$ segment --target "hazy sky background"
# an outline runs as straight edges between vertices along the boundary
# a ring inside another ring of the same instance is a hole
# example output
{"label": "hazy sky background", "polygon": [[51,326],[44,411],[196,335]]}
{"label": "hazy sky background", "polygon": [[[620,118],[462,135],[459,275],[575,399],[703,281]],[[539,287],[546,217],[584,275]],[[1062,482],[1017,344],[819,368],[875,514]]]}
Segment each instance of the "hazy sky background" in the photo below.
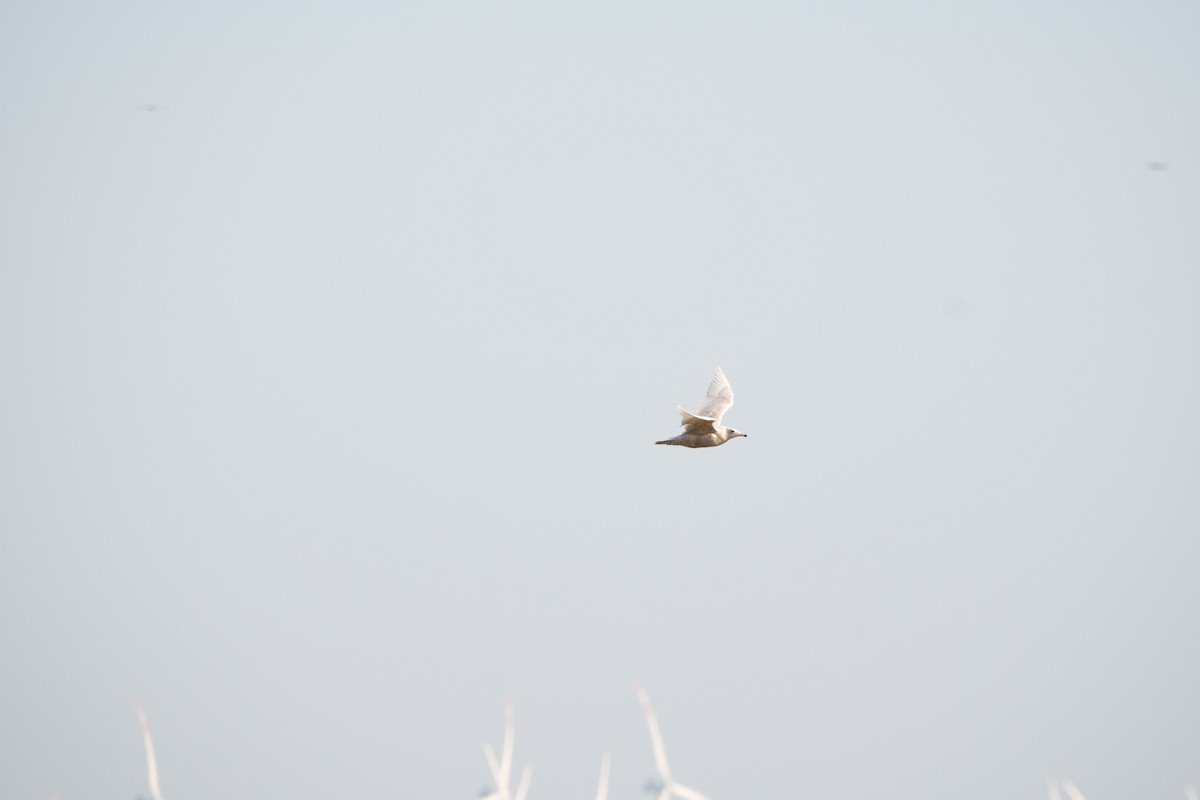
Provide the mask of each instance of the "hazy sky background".
{"label": "hazy sky background", "polygon": [[[1092,800],[1178,798],[1200,770],[1200,7],[1187,2],[858,2],[72,3],[13,0],[0,16],[0,798],[132,798],[147,787],[134,701],[146,704],[167,799],[381,797],[468,800],[490,782],[480,743],[500,744],[505,697],[517,707],[517,765],[534,765],[530,800],[591,799],[603,749],[613,751],[612,800],[640,799],[654,760],[632,684],[642,680],[656,703],[675,775],[715,799],[1042,798],[1047,774],[1073,779]],[[676,403],[694,407],[720,364],[738,398],[725,419],[750,435],[712,451],[652,446],[677,431]]]}

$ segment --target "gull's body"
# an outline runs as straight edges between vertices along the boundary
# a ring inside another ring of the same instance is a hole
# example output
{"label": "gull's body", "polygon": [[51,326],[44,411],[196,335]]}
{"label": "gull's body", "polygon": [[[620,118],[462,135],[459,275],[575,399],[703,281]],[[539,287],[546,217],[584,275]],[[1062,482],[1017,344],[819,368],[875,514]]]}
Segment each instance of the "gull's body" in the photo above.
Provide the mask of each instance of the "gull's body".
{"label": "gull's body", "polygon": [[672,438],[655,442],[659,445],[676,445],[694,448],[718,446],[734,438],[748,436],[736,429],[722,425],[723,414],[733,405],[733,393],[730,385],[722,370],[718,366],[708,389],[706,396],[695,413],[691,413],[681,406],[678,408],[685,431],[681,434]]}

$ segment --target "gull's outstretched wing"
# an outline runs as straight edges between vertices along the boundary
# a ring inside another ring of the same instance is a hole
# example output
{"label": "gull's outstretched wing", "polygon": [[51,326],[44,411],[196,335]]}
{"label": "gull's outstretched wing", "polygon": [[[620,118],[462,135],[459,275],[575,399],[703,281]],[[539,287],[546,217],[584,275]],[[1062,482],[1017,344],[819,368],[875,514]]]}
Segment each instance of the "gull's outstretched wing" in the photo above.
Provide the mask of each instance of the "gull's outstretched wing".
{"label": "gull's outstretched wing", "polygon": [[714,433],[714,420],[711,418],[698,416],[679,406],[678,409],[682,419],[681,423],[685,428],[687,433]]}
{"label": "gull's outstretched wing", "polygon": [[722,370],[718,366],[708,389],[706,396],[700,405],[695,416],[705,418],[711,418],[714,427],[720,426],[723,414],[733,405],[733,393],[730,385]]}

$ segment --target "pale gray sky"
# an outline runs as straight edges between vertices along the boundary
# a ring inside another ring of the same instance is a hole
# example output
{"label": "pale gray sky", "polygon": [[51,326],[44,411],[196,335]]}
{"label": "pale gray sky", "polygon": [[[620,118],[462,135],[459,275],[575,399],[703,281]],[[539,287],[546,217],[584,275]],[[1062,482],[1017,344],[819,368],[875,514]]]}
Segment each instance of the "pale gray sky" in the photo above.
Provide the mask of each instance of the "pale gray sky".
{"label": "pale gray sky", "polygon": [[[517,763],[535,766],[530,800],[593,797],[601,750],[613,751],[613,800],[637,800],[654,762],[632,683],[642,680],[655,700],[675,774],[715,799],[1042,798],[1048,773],[1073,779],[1092,800],[1177,798],[1200,771],[1200,8],[1185,2],[645,3],[14,3],[0,13],[0,643],[0,798],[130,798],[147,791],[134,700],[148,708],[167,800],[360,797],[468,800],[489,782],[480,743],[499,744],[506,696],[517,706]],[[677,431],[676,404],[695,405],[720,364],[738,396],[726,420],[751,436],[707,452],[651,445]]]}

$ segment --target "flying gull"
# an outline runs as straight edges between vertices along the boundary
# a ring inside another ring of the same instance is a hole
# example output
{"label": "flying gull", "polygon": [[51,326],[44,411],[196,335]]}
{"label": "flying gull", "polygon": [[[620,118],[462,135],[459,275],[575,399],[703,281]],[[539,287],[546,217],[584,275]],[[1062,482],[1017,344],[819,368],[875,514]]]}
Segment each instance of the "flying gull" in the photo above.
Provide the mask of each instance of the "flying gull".
{"label": "flying gull", "polygon": [[730,385],[722,370],[718,366],[708,389],[706,396],[694,414],[680,406],[679,410],[685,430],[681,435],[654,443],[660,445],[676,445],[695,448],[718,446],[734,438],[748,436],[737,429],[722,425],[723,414],[733,405],[733,393]]}

